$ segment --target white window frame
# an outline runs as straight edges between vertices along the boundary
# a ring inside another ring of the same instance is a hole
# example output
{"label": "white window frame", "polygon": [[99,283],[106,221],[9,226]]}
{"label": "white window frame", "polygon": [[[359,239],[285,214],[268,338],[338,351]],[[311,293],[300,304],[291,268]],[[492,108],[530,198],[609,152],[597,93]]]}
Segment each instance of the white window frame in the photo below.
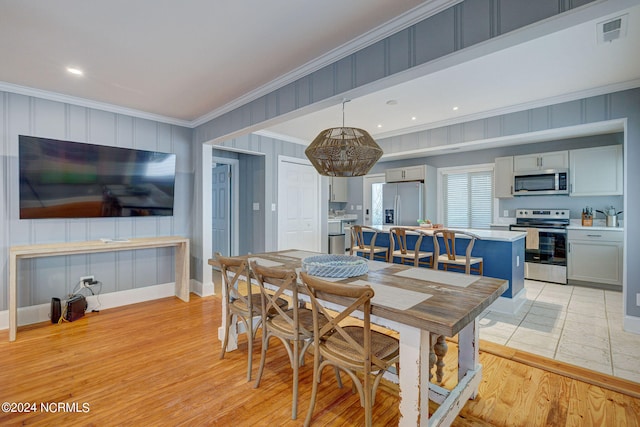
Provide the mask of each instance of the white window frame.
{"label": "white window frame", "polygon": [[[467,165],[451,167],[437,168],[437,223],[444,224],[445,220],[444,207],[444,193],[443,189],[444,181],[444,175],[451,173],[462,173],[483,172],[490,171],[495,174],[495,163],[484,163],[486,164]],[[499,200],[494,197],[493,200],[493,218],[495,223],[498,207],[496,202]],[[493,193],[495,194],[495,189],[493,189]]]}

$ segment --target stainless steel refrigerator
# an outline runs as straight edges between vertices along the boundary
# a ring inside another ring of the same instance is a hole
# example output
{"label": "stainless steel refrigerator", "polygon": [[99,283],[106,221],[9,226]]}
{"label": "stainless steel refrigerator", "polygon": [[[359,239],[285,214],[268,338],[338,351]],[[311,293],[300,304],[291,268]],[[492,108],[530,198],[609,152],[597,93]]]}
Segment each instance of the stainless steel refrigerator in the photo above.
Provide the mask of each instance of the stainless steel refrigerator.
{"label": "stainless steel refrigerator", "polygon": [[403,182],[401,183],[388,183],[383,185],[383,219],[384,225],[396,225],[401,226],[418,225],[417,220],[423,219],[422,215],[424,184],[417,182]]}

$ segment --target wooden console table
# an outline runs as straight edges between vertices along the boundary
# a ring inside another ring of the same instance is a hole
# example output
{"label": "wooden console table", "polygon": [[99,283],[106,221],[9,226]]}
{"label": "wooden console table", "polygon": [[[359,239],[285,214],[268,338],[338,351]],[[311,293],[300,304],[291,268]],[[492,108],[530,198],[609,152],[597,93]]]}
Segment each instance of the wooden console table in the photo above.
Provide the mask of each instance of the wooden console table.
{"label": "wooden console table", "polygon": [[9,271],[9,341],[15,341],[17,332],[17,288],[18,260],[22,259],[31,258],[117,251],[158,248],[163,247],[176,247],[175,254],[175,295],[185,302],[189,302],[189,265],[190,261],[189,244],[189,239],[181,237],[166,237],[140,238],[123,241],[114,240],[106,242],[102,240],[14,246],[10,248]]}

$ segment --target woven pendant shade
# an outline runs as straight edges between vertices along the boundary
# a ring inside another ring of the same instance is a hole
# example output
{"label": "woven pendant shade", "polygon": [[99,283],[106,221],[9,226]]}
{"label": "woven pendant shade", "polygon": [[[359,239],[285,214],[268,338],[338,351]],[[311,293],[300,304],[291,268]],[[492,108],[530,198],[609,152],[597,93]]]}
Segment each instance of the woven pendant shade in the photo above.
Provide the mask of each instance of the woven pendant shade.
{"label": "woven pendant shade", "polygon": [[319,173],[326,176],[345,177],[361,176],[366,175],[383,154],[382,150],[376,143],[367,131],[358,128],[340,127],[322,130],[304,152]]}

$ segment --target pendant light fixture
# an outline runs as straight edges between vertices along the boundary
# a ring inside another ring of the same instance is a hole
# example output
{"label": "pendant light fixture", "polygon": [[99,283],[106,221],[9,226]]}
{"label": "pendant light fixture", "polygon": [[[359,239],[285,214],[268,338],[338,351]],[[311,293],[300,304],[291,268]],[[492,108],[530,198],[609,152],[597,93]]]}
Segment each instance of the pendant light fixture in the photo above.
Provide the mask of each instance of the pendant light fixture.
{"label": "pendant light fixture", "polygon": [[315,168],[321,175],[339,177],[365,176],[384,153],[367,131],[359,128],[344,127],[344,104],[350,101],[345,99],[342,103],[342,110],[343,120],[342,127],[325,129],[320,133],[306,149],[305,153]]}

